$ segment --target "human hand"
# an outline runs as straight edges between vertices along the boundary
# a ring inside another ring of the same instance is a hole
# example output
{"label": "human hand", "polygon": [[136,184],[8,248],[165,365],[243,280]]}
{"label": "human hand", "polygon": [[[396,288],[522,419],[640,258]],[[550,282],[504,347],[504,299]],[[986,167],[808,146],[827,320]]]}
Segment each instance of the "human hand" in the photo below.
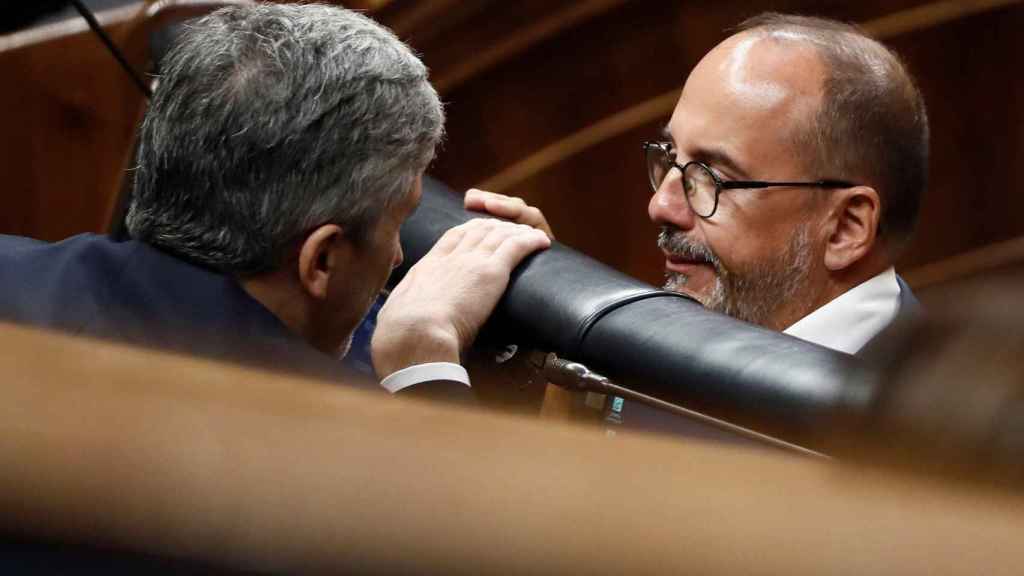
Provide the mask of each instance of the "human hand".
{"label": "human hand", "polygon": [[380,377],[414,364],[443,361],[458,363],[460,351],[470,345],[507,287],[512,270],[529,254],[550,246],[550,239],[539,230],[525,225],[491,219],[475,219],[447,231],[395,288],[378,314],[376,330],[371,341],[372,360]]}
{"label": "human hand", "polygon": [[542,212],[538,208],[528,205],[523,199],[476,189],[469,189],[464,196],[464,207],[468,210],[483,212],[521,224],[527,225],[542,231],[553,241],[554,235]]}

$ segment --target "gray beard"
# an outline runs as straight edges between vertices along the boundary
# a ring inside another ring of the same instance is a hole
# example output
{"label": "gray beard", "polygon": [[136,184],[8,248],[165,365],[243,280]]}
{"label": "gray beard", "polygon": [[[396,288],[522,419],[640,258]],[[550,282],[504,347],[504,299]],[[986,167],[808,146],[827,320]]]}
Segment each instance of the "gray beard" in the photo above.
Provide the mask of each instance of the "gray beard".
{"label": "gray beard", "polygon": [[[770,322],[784,305],[792,304],[801,291],[807,287],[812,253],[807,225],[803,224],[796,229],[788,246],[778,257],[755,263],[746,270],[728,270],[709,247],[689,239],[681,232],[671,227],[663,227],[658,237],[658,246],[667,253],[711,264],[715,271],[715,280],[710,295],[701,303],[706,308],[758,325],[769,326]],[[679,292],[689,279],[686,275],[674,272],[666,272],[665,290]]]}

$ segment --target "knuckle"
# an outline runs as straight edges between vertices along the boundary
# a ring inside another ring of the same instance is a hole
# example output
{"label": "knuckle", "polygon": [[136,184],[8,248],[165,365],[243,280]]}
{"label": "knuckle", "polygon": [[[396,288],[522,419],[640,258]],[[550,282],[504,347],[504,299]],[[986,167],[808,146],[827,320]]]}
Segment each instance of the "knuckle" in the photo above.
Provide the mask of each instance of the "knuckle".
{"label": "knuckle", "polygon": [[486,218],[475,218],[468,221],[462,226],[466,226],[466,230],[484,230],[488,229],[491,225],[491,220]]}
{"label": "knuckle", "polygon": [[487,265],[482,268],[482,273],[481,275],[487,283],[492,283],[502,278],[507,272],[506,268],[499,260],[490,260]]}

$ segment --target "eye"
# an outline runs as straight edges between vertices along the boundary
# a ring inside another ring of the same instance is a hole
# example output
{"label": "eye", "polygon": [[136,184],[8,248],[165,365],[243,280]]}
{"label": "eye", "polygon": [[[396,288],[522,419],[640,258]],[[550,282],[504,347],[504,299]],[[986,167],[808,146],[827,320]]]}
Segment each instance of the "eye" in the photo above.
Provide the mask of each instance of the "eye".
{"label": "eye", "polygon": [[710,164],[706,164],[708,170],[706,173],[706,177],[714,177],[724,182],[734,179],[723,173],[720,169]]}
{"label": "eye", "polygon": [[684,174],[682,180],[683,188],[685,193],[689,196],[693,196],[695,192],[696,188],[696,183],[693,176],[692,171],[688,171],[688,173]]}

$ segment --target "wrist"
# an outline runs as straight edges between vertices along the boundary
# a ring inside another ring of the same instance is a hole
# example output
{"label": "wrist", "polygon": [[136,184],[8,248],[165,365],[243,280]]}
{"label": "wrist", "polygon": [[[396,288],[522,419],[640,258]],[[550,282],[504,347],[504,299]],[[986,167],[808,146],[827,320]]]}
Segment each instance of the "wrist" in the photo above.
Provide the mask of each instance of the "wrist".
{"label": "wrist", "polygon": [[435,326],[414,327],[398,330],[387,330],[381,331],[379,326],[371,342],[371,351],[374,368],[379,377],[384,377],[413,365],[437,362],[447,362],[458,364],[460,360],[459,340],[455,335]]}

